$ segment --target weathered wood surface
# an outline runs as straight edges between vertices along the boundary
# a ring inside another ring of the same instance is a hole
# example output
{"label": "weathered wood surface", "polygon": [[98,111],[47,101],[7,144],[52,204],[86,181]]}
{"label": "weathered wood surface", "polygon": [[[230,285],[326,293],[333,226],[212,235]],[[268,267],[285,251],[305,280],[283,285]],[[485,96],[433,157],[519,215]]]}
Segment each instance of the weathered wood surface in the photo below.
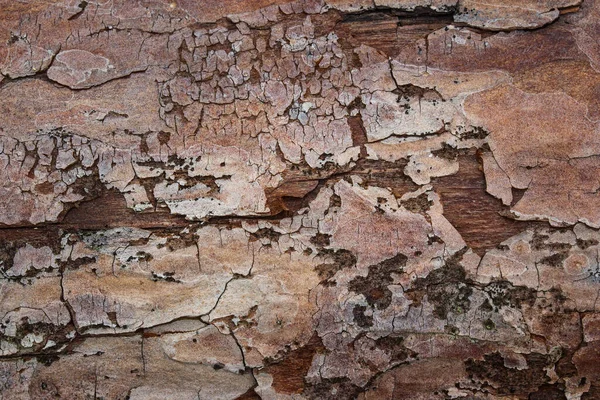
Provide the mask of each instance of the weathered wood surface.
{"label": "weathered wood surface", "polygon": [[0,1],[0,398],[7,399],[590,399],[600,399],[600,4],[593,0],[496,1],[452,0],[68,1]]}

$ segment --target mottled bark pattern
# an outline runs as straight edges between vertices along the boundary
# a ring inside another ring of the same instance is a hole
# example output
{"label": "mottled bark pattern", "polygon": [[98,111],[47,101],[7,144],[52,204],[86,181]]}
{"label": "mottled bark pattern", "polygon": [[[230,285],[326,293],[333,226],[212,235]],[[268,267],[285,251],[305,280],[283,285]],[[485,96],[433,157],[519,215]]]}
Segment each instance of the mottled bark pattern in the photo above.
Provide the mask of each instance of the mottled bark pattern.
{"label": "mottled bark pattern", "polygon": [[125,0],[0,0],[0,399],[424,399],[600,399],[600,1],[593,0]]}

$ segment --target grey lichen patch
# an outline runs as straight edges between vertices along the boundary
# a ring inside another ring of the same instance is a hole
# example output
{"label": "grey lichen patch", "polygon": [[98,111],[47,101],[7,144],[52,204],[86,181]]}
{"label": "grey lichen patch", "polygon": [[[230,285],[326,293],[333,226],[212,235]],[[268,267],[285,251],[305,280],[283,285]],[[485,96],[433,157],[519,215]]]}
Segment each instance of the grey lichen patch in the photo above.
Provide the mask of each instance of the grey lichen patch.
{"label": "grey lichen patch", "polygon": [[408,258],[402,254],[398,254],[395,256],[385,260],[377,264],[368,267],[368,273],[366,277],[359,276],[350,281],[348,286],[350,290],[363,295],[369,305],[378,309],[386,309],[391,303],[392,292],[386,287],[394,282],[394,278],[393,274],[401,274]]}
{"label": "grey lichen patch", "polygon": [[408,210],[415,213],[423,213],[429,210],[433,202],[429,199],[429,195],[426,193],[422,193],[416,197],[407,199],[408,200],[401,201],[402,206]]}
{"label": "grey lichen patch", "polygon": [[373,317],[365,314],[367,307],[359,305],[355,305],[353,309],[353,314],[354,320],[359,327],[364,328],[368,328],[373,326]]}
{"label": "grey lichen patch", "polygon": [[414,302],[421,302],[423,294],[427,296],[427,301],[433,305],[433,315],[438,318],[443,320],[447,319],[449,313],[458,314],[463,314],[468,312],[471,307],[470,297],[473,292],[473,288],[467,277],[464,269],[460,264],[461,259],[466,250],[464,249],[446,260],[445,264],[442,268],[432,271],[426,278],[417,279],[407,293]]}
{"label": "grey lichen patch", "polygon": [[356,257],[349,251],[342,249],[337,250],[325,249],[321,249],[319,252],[319,256],[332,260],[329,262],[320,264],[316,266],[316,270],[318,273],[320,278],[325,281],[329,281],[339,271],[345,268],[350,268],[356,265]]}

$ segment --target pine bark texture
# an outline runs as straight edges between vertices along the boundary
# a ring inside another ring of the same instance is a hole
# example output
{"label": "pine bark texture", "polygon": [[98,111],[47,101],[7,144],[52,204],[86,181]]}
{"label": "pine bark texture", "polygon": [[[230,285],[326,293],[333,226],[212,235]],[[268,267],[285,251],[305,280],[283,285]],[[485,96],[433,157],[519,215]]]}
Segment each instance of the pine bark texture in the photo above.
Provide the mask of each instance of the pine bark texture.
{"label": "pine bark texture", "polygon": [[208,399],[483,399],[600,400],[600,1],[594,0],[145,0],[0,0],[0,399]]}

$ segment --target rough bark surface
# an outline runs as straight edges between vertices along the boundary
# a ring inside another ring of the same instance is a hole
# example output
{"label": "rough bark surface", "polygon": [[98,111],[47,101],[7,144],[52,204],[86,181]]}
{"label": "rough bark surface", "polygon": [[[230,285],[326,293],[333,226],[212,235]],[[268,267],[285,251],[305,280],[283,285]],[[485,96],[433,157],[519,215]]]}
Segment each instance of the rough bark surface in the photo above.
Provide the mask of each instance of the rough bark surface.
{"label": "rough bark surface", "polygon": [[600,399],[600,4],[595,0],[179,0],[0,0],[0,398],[5,399],[547,399]]}

